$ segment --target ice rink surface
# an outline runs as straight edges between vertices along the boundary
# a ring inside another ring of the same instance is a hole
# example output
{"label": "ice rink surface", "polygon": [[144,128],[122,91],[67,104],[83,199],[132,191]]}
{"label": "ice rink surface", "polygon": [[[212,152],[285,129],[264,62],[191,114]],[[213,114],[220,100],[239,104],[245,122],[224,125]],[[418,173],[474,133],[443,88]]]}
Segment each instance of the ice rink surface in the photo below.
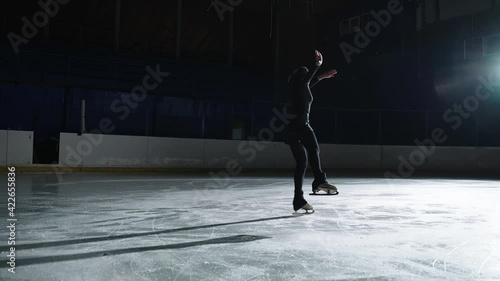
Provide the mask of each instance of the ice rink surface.
{"label": "ice rink surface", "polygon": [[[0,280],[89,280],[98,281],[121,280],[205,280],[209,281],[222,280],[309,280],[313,281],[348,280],[500,280],[500,182],[491,180],[414,179],[410,180],[391,180],[372,178],[338,178],[330,180],[339,187],[339,196],[304,196],[317,209],[313,215],[292,215],[293,181],[291,177],[239,177],[217,182],[207,177],[125,174],[116,175],[98,174],[18,174],[16,200],[17,229],[16,242],[16,274],[7,271],[7,188],[0,194],[2,219]],[[303,189],[309,194],[311,178]],[[0,181],[6,183],[6,175],[1,175]]]}

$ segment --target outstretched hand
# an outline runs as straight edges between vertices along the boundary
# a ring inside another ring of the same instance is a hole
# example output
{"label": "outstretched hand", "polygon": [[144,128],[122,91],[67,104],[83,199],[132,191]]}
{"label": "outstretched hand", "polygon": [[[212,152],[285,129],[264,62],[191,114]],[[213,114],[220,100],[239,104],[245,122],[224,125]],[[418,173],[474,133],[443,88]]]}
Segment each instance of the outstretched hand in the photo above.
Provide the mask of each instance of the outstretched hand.
{"label": "outstretched hand", "polygon": [[321,66],[323,62],[323,57],[321,53],[317,50],[315,50],[316,58],[316,64],[317,66]]}
{"label": "outstretched hand", "polygon": [[323,79],[327,79],[332,78],[338,73],[337,70],[333,69],[329,71],[319,76],[321,77],[318,78]]}

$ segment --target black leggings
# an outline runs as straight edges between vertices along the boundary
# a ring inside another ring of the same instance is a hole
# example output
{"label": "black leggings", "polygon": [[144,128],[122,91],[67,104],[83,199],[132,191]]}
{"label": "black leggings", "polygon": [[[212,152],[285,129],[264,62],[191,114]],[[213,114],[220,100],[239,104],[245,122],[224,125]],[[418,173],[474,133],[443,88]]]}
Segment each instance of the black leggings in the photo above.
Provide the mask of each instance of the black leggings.
{"label": "black leggings", "polygon": [[290,147],[296,162],[296,167],[294,176],[295,190],[295,196],[303,196],[302,187],[308,163],[311,168],[315,178],[312,184],[313,190],[326,181],[326,174],[322,171],[320,161],[320,155],[319,157],[320,150],[316,136],[313,130],[309,124],[302,124],[291,127],[288,132],[289,136],[286,142]]}

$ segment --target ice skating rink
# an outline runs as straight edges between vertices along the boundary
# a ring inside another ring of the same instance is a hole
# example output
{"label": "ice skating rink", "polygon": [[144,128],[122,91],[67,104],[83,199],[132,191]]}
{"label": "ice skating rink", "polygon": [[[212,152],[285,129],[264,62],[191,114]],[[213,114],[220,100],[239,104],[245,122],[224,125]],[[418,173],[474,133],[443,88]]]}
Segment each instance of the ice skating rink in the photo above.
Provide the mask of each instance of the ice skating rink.
{"label": "ice skating rink", "polygon": [[[7,271],[7,188],[0,194],[2,219],[0,280],[95,280],[151,280],[206,281],[225,280],[309,280],[313,281],[348,280],[500,280],[500,181],[490,180],[417,179],[397,180],[340,177],[330,180],[339,187],[340,196],[304,196],[317,209],[313,215],[292,215],[293,181],[291,177],[236,177],[226,181],[215,182],[208,177],[126,174],[61,174],[18,174],[16,200],[17,225],[16,246],[16,274]],[[309,178],[305,190],[310,191]],[[0,182],[7,182],[4,175]]]}

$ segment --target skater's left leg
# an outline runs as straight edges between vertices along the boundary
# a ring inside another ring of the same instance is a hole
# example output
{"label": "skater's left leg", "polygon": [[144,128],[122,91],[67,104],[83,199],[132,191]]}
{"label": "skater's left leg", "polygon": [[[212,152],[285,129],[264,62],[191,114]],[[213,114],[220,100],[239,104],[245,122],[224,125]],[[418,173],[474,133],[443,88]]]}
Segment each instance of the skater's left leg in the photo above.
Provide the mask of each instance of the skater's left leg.
{"label": "skater's left leg", "polygon": [[308,209],[312,210],[312,206],[310,206],[303,196],[303,192],[302,187],[305,174],[307,167],[307,153],[304,147],[298,139],[288,142],[292,152],[294,158],[296,162],[296,166],[294,176],[294,190],[293,207],[295,211],[296,211],[302,208],[307,210]]}
{"label": "skater's left leg", "polygon": [[305,149],[303,145],[297,140],[297,142],[289,143],[293,156],[295,160],[296,164],[294,175],[294,193],[295,197],[302,197],[303,193],[302,187],[305,174],[307,167],[307,154]]}

